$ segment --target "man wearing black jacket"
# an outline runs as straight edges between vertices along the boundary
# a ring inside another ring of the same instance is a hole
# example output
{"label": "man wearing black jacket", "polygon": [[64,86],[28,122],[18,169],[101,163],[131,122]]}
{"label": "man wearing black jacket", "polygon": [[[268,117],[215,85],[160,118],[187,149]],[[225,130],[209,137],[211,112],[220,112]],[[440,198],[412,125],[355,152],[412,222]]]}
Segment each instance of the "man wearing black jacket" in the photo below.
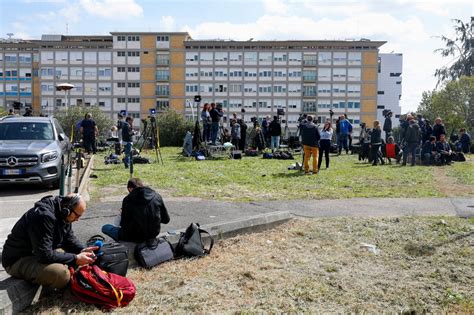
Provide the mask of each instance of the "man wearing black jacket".
{"label": "man wearing black jacket", "polygon": [[63,288],[68,284],[70,277],[69,266],[91,264],[95,259],[93,251],[98,247],[85,247],[75,236],[71,228],[71,223],[79,220],[86,210],[86,204],[81,196],[72,194],[66,197],[59,197],[48,196],[35,203],[34,207],[26,212],[14,226],[4,245],[2,255],[2,264],[7,272],[11,276],[29,281],[37,284],[49,286],[56,288]]}
{"label": "man wearing black jacket", "polygon": [[116,240],[140,243],[148,240],[153,239],[159,235],[161,223],[167,224],[170,220],[168,213],[161,196],[151,188],[145,187],[140,179],[133,178],[128,181],[127,186],[129,193],[123,200],[122,205],[120,220],[118,220],[119,226],[107,224],[102,227],[102,232]]}
{"label": "man wearing black jacket", "polygon": [[320,134],[317,125],[314,124],[312,116],[308,115],[305,124],[303,121],[300,125],[300,129],[302,138],[302,142],[304,150],[304,169],[306,174],[309,174],[309,160],[313,155],[313,174],[318,174],[318,145],[320,138]]}

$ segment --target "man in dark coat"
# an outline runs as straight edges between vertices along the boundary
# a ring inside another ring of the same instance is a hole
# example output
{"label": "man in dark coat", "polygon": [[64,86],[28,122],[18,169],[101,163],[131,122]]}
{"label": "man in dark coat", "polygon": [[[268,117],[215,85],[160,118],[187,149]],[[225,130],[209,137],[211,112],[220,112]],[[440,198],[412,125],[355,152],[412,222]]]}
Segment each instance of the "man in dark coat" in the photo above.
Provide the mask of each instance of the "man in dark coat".
{"label": "man in dark coat", "polygon": [[421,139],[421,132],[418,124],[414,118],[410,117],[406,131],[404,140],[405,140],[406,145],[403,151],[403,161],[402,166],[405,166],[407,164],[408,154],[411,154],[412,158],[411,162],[411,166],[414,166],[416,162],[416,151]]}
{"label": "man in dark coat", "polygon": [[116,240],[140,243],[154,238],[158,236],[160,232],[161,223],[167,224],[170,220],[168,213],[161,196],[149,187],[145,187],[140,179],[133,178],[128,181],[127,186],[129,193],[123,200],[122,205],[121,214],[118,218],[117,222],[119,226],[107,224],[102,227],[102,232]]}
{"label": "man in dark coat", "polygon": [[70,277],[69,266],[90,264],[96,259],[93,251],[98,247],[85,247],[75,236],[71,228],[71,223],[79,220],[86,210],[86,203],[80,195],[70,195],[66,197],[59,197],[48,196],[35,203],[34,207],[26,212],[18,221],[13,228],[4,245],[2,255],[2,264],[7,272],[11,276],[29,281],[37,284],[49,286],[56,288],[64,288],[69,283]]}
{"label": "man in dark coat", "polygon": [[304,152],[304,169],[306,174],[309,174],[309,160],[313,155],[313,174],[318,174],[318,145],[320,138],[320,134],[317,125],[314,124],[312,116],[308,115],[305,123],[300,123],[300,128],[302,137],[302,141]]}
{"label": "man in dark coat", "polygon": [[433,127],[433,136],[435,136],[437,141],[440,141],[440,137],[442,134],[446,135],[446,131],[444,126],[440,117],[439,117],[435,119],[435,124]]}
{"label": "man in dark coat", "polygon": [[92,116],[90,112],[85,115],[85,119],[81,121],[80,128],[80,132],[82,136],[83,140],[84,147],[87,153],[90,154],[91,152],[95,155],[97,150],[96,147],[96,138],[98,135],[98,128],[95,122],[92,118]]}
{"label": "man in dark coat", "polygon": [[271,147],[272,151],[279,148],[280,142],[281,132],[282,134],[281,124],[278,118],[278,116],[274,116],[274,117],[268,128],[268,134],[270,135],[271,139]]}

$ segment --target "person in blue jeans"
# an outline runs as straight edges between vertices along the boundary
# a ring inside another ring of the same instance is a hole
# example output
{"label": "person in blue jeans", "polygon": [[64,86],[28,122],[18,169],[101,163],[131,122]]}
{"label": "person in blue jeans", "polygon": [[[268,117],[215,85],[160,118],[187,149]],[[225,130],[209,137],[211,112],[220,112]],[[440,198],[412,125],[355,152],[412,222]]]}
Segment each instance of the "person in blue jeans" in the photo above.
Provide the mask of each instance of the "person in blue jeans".
{"label": "person in blue jeans", "polygon": [[125,155],[123,160],[124,162],[125,168],[128,168],[130,163],[130,157],[132,148],[133,140],[132,138],[134,133],[132,128],[133,124],[133,118],[129,116],[128,115],[125,122],[122,126],[122,140],[124,144],[124,155]]}
{"label": "person in blue jeans", "polygon": [[352,126],[348,120],[343,116],[345,115],[342,115],[338,118],[340,119],[339,124],[338,145],[339,152],[337,153],[340,155],[343,147],[346,152],[346,154],[349,154],[349,150],[348,143],[349,135],[352,130]]}
{"label": "person in blue jeans", "polygon": [[166,224],[170,222],[170,218],[161,196],[151,188],[144,186],[143,182],[138,178],[131,178],[127,184],[127,189],[129,193],[123,200],[120,214],[115,219],[114,224],[105,224],[102,228],[102,232],[117,241],[123,241],[140,243],[148,240],[153,239],[159,235],[162,223]]}

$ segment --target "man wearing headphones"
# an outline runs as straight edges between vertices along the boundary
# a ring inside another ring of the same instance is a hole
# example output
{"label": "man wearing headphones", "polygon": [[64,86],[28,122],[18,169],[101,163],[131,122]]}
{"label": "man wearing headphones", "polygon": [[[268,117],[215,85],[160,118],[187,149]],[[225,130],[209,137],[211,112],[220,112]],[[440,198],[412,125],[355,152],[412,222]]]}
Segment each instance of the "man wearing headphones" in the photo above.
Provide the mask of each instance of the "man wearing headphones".
{"label": "man wearing headphones", "polygon": [[79,220],[86,210],[86,203],[80,195],[72,194],[65,197],[59,197],[47,196],[35,203],[34,207],[26,212],[14,226],[4,245],[2,255],[2,264],[7,272],[11,276],[29,281],[37,284],[49,286],[56,288],[64,288],[70,280],[69,266],[79,266],[94,262],[95,256],[93,252],[97,247],[86,247],[75,237],[70,224]]}

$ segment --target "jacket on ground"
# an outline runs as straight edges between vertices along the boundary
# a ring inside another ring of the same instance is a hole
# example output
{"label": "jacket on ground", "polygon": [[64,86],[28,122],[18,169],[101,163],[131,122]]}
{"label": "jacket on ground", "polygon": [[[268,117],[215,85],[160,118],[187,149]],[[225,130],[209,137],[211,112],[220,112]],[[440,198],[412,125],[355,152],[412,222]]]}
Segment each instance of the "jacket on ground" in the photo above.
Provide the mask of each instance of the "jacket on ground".
{"label": "jacket on ground", "polygon": [[156,237],[160,232],[160,227],[161,223],[165,224],[169,222],[170,218],[161,196],[151,188],[147,187],[137,187],[130,194],[125,197],[122,204],[121,225],[119,236],[120,240],[139,243]]}
{"label": "jacket on ground", "polygon": [[[5,267],[11,266],[18,260],[23,257],[34,256],[38,257],[38,261],[45,264],[58,263],[74,265],[75,261],[75,254],[79,253],[84,247],[75,236],[71,228],[71,224],[66,222],[61,216],[60,205],[60,197],[47,196],[35,203],[34,207],[25,213],[14,226],[4,245],[2,255],[2,265]],[[55,251],[60,248],[66,252]]]}

